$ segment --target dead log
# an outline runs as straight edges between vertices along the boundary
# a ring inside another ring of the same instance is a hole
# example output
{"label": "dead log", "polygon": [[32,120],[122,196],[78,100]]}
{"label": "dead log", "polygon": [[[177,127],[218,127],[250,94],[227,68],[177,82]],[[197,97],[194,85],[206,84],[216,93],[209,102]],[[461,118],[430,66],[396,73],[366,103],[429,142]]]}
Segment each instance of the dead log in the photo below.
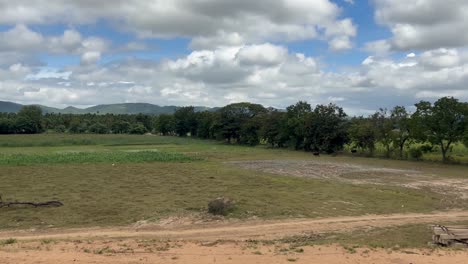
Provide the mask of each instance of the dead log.
{"label": "dead log", "polygon": [[36,208],[39,207],[59,207],[65,205],[60,201],[53,200],[51,201],[41,202],[35,203],[37,202],[4,202],[1,195],[0,196],[0,208],[6,207],[23,206],[31,206]]}

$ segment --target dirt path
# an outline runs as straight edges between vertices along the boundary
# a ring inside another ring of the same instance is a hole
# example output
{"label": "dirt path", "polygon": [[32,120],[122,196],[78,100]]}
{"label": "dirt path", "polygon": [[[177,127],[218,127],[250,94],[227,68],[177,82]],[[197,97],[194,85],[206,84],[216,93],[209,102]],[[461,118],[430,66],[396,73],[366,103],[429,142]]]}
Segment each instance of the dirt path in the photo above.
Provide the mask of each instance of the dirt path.
{"label": "dirt path", "polygon": [[250,239],[268,239],[279,238],[305,232],[314,232],[314,233],[352,230],[361,228],[395,226],[408,224],[423,223],[429,224],[434,223],[461,221],[468,220],[468,211],[449,211],[427,214],[403,214],[381,215],[371,215],[348,217],[341,217],[314,219],[304,219],[269,221],[256,220],[252,221],[236,222],[205,223],[189,225],[171,225],[147,224],[136,227],[104,228],[70,229],[43,230],[39,231],[32,230],[0,232],[0,239],[14,237],[20,240],[59,239],[108,238],[118,238],[149,237],[163,239],[193,241],[233,240],[240,241]]}
{"label": "dirt path", "polygon": [[428,250],[402,250],[390,251],[382,249],[356,249],[352,252],[337,245],[321,246],[309,246],[294,250],[288,249],[286,245],[272,245],[251,247],[245,244],[236,244],[232,242],[207,246],[188,242],[169,245],[169,248],[160,248],[148,246],[142,243],[136,244],[126,240],[118,242],[107,242],[99,245],[86,243],[60,243],[46,246],[38,244],[25,244],[0,248],[0,263],[5,264],[61,264],[65,263],[96,264],[130,264],[137,263],[166,264],[170,263],[181,264],[207,264],[211,263],[222,264],[248,264],[252,263],[261,264],[297,263],[306,264],[318,263],[335,264],[418,264],[465,264],[468,257],[468,251]]}
{"label": "dirt path", "polygon": [[[0,246],[0,264],[39,263],[100,263],[104,264],[117,263],[188,263],[192,264],[213,263],[257,263],[261,264],[278,263],[323,263],[336,264],[373,263],[405,263],[464,264],[468,258],[468,251],[430,250],[395,250],[358,248],[350,250],[337,245],[317,246],[308,246],[299,248],[291,248],[286,244],[253,244],[247,239],[266,239],[279,238],[305,232],[326,232],[352,230],[373,227],[381,227],[420,223],[428,224],[461,221],[468,221],[468,211],[450,211],[441,213],[421,214],[368,215],[364,216],[272,221],[259,221],[204,223],[191,224],[185,223],[170,224],[172,221],[163,221],[163,224],[146,224],[132,227],[110,228],[99,228],[0,232],[0,241],[14,236],[19,242]],[[216,242],[222,239],[226,242]]]}

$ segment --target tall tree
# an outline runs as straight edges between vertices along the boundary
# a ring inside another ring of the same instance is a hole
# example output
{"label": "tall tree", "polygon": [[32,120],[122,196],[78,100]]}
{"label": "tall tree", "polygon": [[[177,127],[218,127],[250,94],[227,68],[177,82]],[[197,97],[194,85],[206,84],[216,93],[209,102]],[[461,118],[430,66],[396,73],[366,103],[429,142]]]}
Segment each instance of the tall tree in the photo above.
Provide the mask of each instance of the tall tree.
{"label": "tall tree", "polygon": [[23,106],[20,110],[17,115],[16,122],[16,128],[18,133],[32,134],[39,133],[43,132],[42,122],[43,118],[42,113],[42,109],[38,106],[32,105],[30,106]]}
{"label": "tall tree", "polygon": [[376,138],[375,131],[373,124],[370,119],[362,117],[356,117],[352,119],[348,131],[349,136],[354,148],[362,149],[360,150],[364,151],[368,151],[371,156],[374,154]]}
{"label": "tall tree", "polygon": [[308,114],[305,119],[305,149],[320,152],[332,153],[342,149],[347,139],[346,121],[347,116],[343,109],[333,104],[327,105],[317,105],[313,112]]}
{"label": "tall tree", "polygon": [[269,144],[273,147],[277,146],[278,147],[284,147],[289,139],[288,131],[287,126],[287,115],[285,112],[281,112],[275,110],[269,111],[269,113],[263,116],[261,132],[260,133],[262,138]]}
{"label": "tall tree", "polygon": [[432,105],[430,102],[422,101],[416,104],[417,111],[412,115],[419,129],[417,134],[420,140],[426,140],[440,147],[442,154],[442,161],[447,163],[449,156],[449,151],[453,143],[462,140],[466,124],[466,120],[465,105],[452,97],[443,97],[437,101]]}
{"label": "tall tree", "polygon": [[155,128],[155,130],[165,136],[173,134],[175,130],[175,123],[174,116],[169,114],[162,114],[160,115],[159,115],[156,121]]}
{"label": "tall tree", "polygon": [[198,125],[197,128],[197,136],[204,139],[210,139],[214,138],[214,125],[216,118],[217,113],[215,112],[204,111],[202,112],[198,112],[196,116]]}
{"label": "tall tree", "polygon": [[391,118],[393,121],[395,128],[393,131],[392,136],[393,146],[398,149],[399,157],[401,159],[403,159],[404,148],[406,144],[407,144],[411,137],[411,122],[410,117],[406,110],[404,106],[395,106],[391,111]]}
{"label": "tall tree", "polygon": [[197,119],[194,107],[192,106],[187,106],[189,107],[184,107],[178,108],[174,114],[175,128],[175,132],[180,136],[186,136],[189,132],[192,136],[196,136],[197,126]]}
{"label": "tall tree", "polygon": [[287,127],[290,140],[292,144],[296,150],[304,148],[305,134],[305,121],[306,117],[312,110],[311,105],[304,101],[300,101],[295,104],[287,107]]}
{"label": "tall tree", "polygon": [[372,115],[371,119],[374,125],[375,133],[377,141],[378,141],[384,146],[385,150],[385,157],[388,158],[391,156],[392,148],[391,150],[393,139],[392,141],[393,136],[394,124],[393,120],[388,114],[387,109],[380,108],[376,113]]}
{"label": "tall tree", "polygon": [[[218,135],[218,136],[231,143],[234,141],[241,144],[241,137],[243,131],[245,137],[247,132],[251,137],[252,129],[258,129],[252,127],[251,124],[247,124],[248,121],[259,115],[266,113],[267,110],[261,105],[244,102],[240,103],[236,103],[228,105],[224,107],[219,110],[219,117],[215,125]],[[244,127],[244,130],[242,130],[244,124],[249,127]]]}

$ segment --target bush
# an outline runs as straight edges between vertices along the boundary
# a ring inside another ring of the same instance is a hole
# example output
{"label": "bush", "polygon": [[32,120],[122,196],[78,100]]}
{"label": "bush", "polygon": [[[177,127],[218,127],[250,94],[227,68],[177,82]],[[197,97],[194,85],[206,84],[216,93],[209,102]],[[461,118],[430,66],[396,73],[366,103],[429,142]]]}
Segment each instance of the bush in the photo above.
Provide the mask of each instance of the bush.
{"label": "bush", "polygon": [[420,147],[420,148],[423,153],[427,153],[435,151],[434,150],[434,146],[429,144],[425,144]]}
{"label": "bush", "polygon": [[63,125],[58,125],[58,126],[54,128],[55,132],[60,133],[65,133],[66,131],[66,127]]}
{"label": "bush", "polygon": [[109,132],[108,128],[103,124],[99,123],[95,123],[89,127],[89,132],[97,134],[105,134]]}
{"label": "bush", "polygon": [[228,198],[222,197],[220,197],[213,200],[208,203],[208,211],[210,214],[217,215],[221,215],[225,216],[234,209],[234,205],[233,201]]}
{"label": "bush", "polygon": [[409,149],[409,154],[412,159],[419,160],[422,158],[423,154],[423,152],[421,148],[419,147],[413,147]]}
{"label": "bush", "polygon": [[142,135],[146,133],[147,131],[146,127],[143,124],[139,123],[138,124],[132,125],[132,127],[130,129],[130,134],[137,134]]}

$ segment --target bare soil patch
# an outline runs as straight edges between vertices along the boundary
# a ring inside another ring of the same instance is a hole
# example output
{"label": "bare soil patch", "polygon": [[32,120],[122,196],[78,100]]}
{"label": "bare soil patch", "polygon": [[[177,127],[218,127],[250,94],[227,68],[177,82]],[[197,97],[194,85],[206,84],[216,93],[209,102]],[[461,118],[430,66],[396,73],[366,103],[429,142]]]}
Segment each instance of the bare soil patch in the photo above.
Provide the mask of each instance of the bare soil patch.
{"label": "bare soil patch", "polygon": [[234,161],[229,163],[246,169],[257,170],[264,172],[281,175],[339,181],[355,184],[375,184],[382,185],[397,186],[416,189],[427,188],[435,192],[443,194],[450,194],[462,199],[468,199],[468,179],[457,179],[443,178],[440,175],[428,174],[418,170],[412,170],[389,168],[343,163],[314,160],[256,160],[254,161]]}
{"label": "bare soil patch", "polygon": [[0,264],[16,264],[45,263],[49,264],[62,263],[99,263],[103,264],[136,263],[185,263],[189,264],[222,263],[256,263],[260,264],[281,263],[316,263],[339,264],[363,263],[396,264],[420,263],[431,264],[465,264],[468,257],[468,251],[426,250],[393,250],[358,248],[347,249],[338,245],[318,246],[308,246],[292,249],[286,244],[264,245],[257,245],[246,242],[239,243],[233,242],[223,242],[211,244],[188,242],[165,242],[146,240],[103,240],[99,241],[83,241],[51,242],[47,244],[43,242],[24,242],[0,248]]}

